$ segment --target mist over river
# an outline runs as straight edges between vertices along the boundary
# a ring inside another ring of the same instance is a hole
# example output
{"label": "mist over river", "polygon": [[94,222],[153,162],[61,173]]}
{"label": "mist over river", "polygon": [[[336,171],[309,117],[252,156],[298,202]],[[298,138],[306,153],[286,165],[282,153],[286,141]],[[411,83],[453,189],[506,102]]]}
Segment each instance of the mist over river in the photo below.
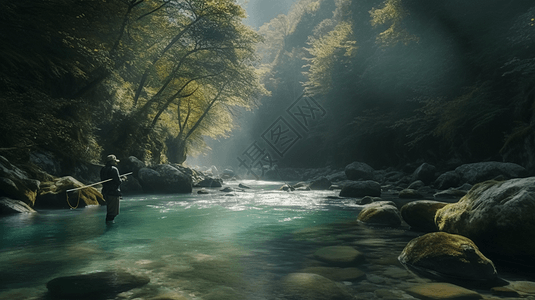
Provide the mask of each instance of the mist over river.
{"label": "mist over river", "polygon": [[[406,225],[396,229],[370,227],[354,222],[362,206],[354,204],[354,200],[335,197],[339,191],[299,191],[287,192],[279,190],[284,182],[240,181],[227,184],[235,190],[221,193],[220,188],[208,189],[210,194],[190,194],[125,196],[121,203],[121,212],[112,226],[104,223],[106,208],[97,206],[73,210],[44,210],[34,214],[21,214],[0,218],[0,299],[55,299],[47,294],[46,283],[55,278],[104,271],[122,271],[150,278],[150,283],[105,299],[286,299],[287,295],[281,287],[281,280],[290,274],[301,272],[305,269],[324,266],[312,256],[321,247],[342,245],[353,247],[364,254],[366,261],[357,267],[364,274],[357,279],[341,280],[336,284],[359,299],[381,299],[387,294],[393,297],[409,299],[414,298],[403,291],[408,287],[432,281],[408,272],[396,259],[408,242],[423,233],[410,231]],[[498,272],[505,280],[528,280],[520,274]],[[250,189],[239,189],[238,183],[246,184]],[[489,290],[475,290],[489,297]]]}

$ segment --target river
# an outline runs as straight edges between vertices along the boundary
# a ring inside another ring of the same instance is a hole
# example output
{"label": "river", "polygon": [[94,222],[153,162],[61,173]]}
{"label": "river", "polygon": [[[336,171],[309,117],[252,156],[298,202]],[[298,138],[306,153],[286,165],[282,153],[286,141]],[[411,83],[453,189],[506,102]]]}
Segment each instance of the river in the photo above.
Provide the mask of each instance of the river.
{"label": "river", "polygon": [[[251,189],[240,189],[237,182],[228,183],[236,191],[224,192],[214,188],[207,194],[125,196],[121,202],[121,212],[112,226],[104,224],[105,207],[89,207],[72,210],[43,210],[33,214],[21,214],[0,218],[0,299],[46,299],[46,283],[54,278],[100,271],[121,271],[148,276],[151,280],[148,285],[117,295],[115,299],[277,299],[283,298],[279,281],[285,276],[319,264],[311,255],[321,247],[336,245],[349,245],[366,254],[366,261],[360,268],[366,275],[357,281],[343,281],[338,283],[362,299],[379,299],[386,295],[408,299],[413,298],[402,291],[407,287],[431,281],[408,272],[397,262],[397,257],[409,241],[420,234],[406,228],[373,228],[354,222],[362,207],[350,200],[336,198],[338,191],[279,191],[282,182],[241,181]],[[506,274],[512,279],[517,279],[514,274]],[[477,291],[483,294],[490,291]]]}

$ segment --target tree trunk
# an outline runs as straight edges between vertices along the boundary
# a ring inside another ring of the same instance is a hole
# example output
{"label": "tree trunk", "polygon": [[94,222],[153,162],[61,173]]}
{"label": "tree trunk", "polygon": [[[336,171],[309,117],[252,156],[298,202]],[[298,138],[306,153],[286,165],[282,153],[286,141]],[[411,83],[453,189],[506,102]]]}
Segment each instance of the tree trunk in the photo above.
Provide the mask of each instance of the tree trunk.
{"label": "tree trunk", "polygon": [[173,163],[182,164],[187,158],[187,153],[186,144],[181,135],[180,135],[168,141],[168,158],[171,163]]}

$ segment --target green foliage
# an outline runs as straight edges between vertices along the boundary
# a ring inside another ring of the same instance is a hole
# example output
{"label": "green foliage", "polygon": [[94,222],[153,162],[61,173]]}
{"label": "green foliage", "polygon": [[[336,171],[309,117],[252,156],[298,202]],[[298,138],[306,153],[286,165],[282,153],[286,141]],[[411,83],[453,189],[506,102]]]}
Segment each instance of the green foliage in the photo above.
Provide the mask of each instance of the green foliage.
{"label": "green foliage", "polygon": [[2,145],[16,148],[23,153],[27,150],[43,149],[55,152],[66,158],[75,160],[82,157],[87,161],[98,162],[101,149],[92,133],[94,129],[91,119],[91,112],[88,105],[79,100],[74,100],[58,98],[53,98],[39,91],[27,89],[23,92],[11,83],[3,81],[0,85],[0,103],[3,108],[0,112],[1,121],[0,126],[0,140]]}
{"label": "green foliage", "polygon": [[[526,141],[535,116],[532,109],[533,103],[534,62],[532,52],[535,9],[532,2],[524,0],[505,4],[499,1],[453,1],[431,2],[423,0],[365,0],[359,1],[337,0],[330,1],[324,0],[313,12],[301,14],[301,18],[290,18],[291,12],[286,16],[279,16],[260,28],[266,42],[261,48],[263,81],[273,94],[272,98],[263,99],[265,103],[283,105],[290,102],[292,91],[304,88],[320,102],[327,112],[325,120],[308,134],[323,137],[325,146],[317,151],[331,156],[343,165],[350,161],[362,159],[371,164],[402,163],[411,159],[435,161],[459,158],[465,161],[499,159],[499,150],[504,144],[511,145]],[[301,87],[289,87],[295,80],[295,70],[302,67],[295,60],[306,56],[307,67]],[[517,145],[507,149],[530,149]],[[267,119],[273,114],[265,113]]]}
{"label": "green foliage", "polygon": [[[255,99],[265,92],[253,67],[255,60],[255,46],[262,38],[241,22],[246,13],[235,1],[189,0],[172,1],[162,0],[102,1],[52,0],[39,2],[23,0],[0,2],[1,23],[12,29],[0,32],[0,36],[5,42],[0,45],[0,79],[9,78],[11,93],[4,95],[5,117],[12,122],[20,118],[24,120],[19,133],[28,132],[19,139],[3,136],[6,145],[30,145],[54,150],[67,155],[90,160],[99,156],[100,147],[95,141],[94,132],[107,153],[112,151],[121,156],[136,155],[148,162],[161,162],[167,159],[169,149],[164,142],[180,137],[182,147],[202,147],[202,135],[215,137],[227,135],[234,121],[232,114],[235,107],[250,109],[255,106]],[[38,102],[39,111],[21,109],[21,104],[30,105]],[[17,92],[18,86],[31,92]],[[13,130],[14,122],[5,125]],[[53,114],[56,110],[69,112]],[[61,142],[54,137],[61,137]]]}
{"label": "green foliage", "polygon": [[[265,92],[252,65],[256,61],[255,46],[262,38],[240,22],[245,15],[243,9],[233,1],[184,1],[168,3],[165,10],[155,10],[157,1],[146,1],[131,11],[133,16],[140,16],[127,29],[132,39],[128,43],[131,52],[137,54],[126,63],[127,68],[117,70],[115,78],[110,84],[119,87],[120,93],[116,92],[118,108],[128,109],[124,117],[115,121],[117,128],[124,128],[119,123],[124,122],[140,128],[131,128],[128,144],[134,147],[144,147],[146,136],[160,131],[158,140],[181,146],[164,148],[164,143],[157,143],[163,148],[151,150],[151,153],[160,152],[160,156],[151,155],[156,163],[165,158],[165,151],[173,151],[183,153],[199,151],[203,148],[202,136],[218,137],[225,136],[232,129],[233,123],[231,115],[233,109],[237,107],[249,109],[254,107],[256,98]],[[168,153],[174,162],[182,162],[185,156]],[[118,149],[114,151],[121,154],[124,150]],[[111,135],[119,137],[120,133]]]}
{"label": "green foliage", "polygon": [[312,94],[325,94],[333,88],[332,74],[335,63],[342,64],[346,62],[355,55],[356,48],[354,38],[352,34],[352,27],[351,23],[345,22],[341,22],[335,26],[333,30],[324,35],[317,38],[311,38],[309,43],[310,47],[307,49],[312,58],[308,59],[311,64],[304,66],[309,68],[307,73],[308,81],[305,86],[307,91]]}
{"label": "green foliage", "polygon": [[402,43],[406,45],[412,42],[417,42],[419,38],[411,34],[405,29],[403,27],[403,21],[406,16],[407,18],[408,13],[403,7],[402,0],[387,0],[382,8],[375,8],[370,11],[371,19],[371,24],[376,27],[383,26],[388,27],[377,36],[377,42],[384,46],[393,46],[398,43]]}

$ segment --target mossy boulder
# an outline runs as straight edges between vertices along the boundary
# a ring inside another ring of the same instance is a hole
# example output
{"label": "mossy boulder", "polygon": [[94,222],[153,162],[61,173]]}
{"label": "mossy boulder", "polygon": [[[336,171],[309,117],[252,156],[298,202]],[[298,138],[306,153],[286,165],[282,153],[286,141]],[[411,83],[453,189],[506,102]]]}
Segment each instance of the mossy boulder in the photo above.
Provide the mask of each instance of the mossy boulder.
{"label": "mossy boulder", "polygon": [[462,235],[471,239],[486,253],[518,260],[535,262],[535,239],[531,238],[535,235],[535,213],[535,177],[503,181],[488,181],[476,185],[462,198],[457,203],[449,204],[438,210],[435,217],[435,222],[440,231]]}
{"label": "mossy boulder", "polygon": [[497,273],[495,268],[493,262],[483,255],[473,241],[463,236],[440,232],[426,234],[410,241],[404,249],[399,257],[399,261],[410,269],[418,273],[432,278],[436,278],[467,282],[473,281],[474,283],[491,282],[497,278]]}
{"label": "mossy boulder", "polygon": [[84,207],[90,205],[101,205],[105,204],[102,194],[98,190],[93,187],[85,187],[85,188],[67,192],[69,190],[84,187],[82,183],[70,176],[57,178],[49,182],[43,182],[35,203],[35,208],[63,208]]}
{"label": "mossy boulder", "polygon": [[402,217],[405,222],[414,229],[419,230],[426,232],[433,232],[438,230],[434,220],[437,210],[447,205],[448,203],[441,202],[429,200],[419,200],[417,201],[409,202],[402,207],[400,211]]}
{"label": "mossy boulder", "polygon": [[398,209],[394,203],[390,201],[381,201],[377,202],[374,202],[365,206],[363,210],[358,214],[357,220],[368,225],[377,226],[385,226],[396,227],[401,225],[402,221],[400,213]]}

